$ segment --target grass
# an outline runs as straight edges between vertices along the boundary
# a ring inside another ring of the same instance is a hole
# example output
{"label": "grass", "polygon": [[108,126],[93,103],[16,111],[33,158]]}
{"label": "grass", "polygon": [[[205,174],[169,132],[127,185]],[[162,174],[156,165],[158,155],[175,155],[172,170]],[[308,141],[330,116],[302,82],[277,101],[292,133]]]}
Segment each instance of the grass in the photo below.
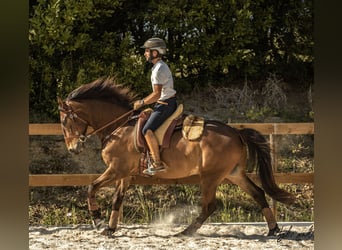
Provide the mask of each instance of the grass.
{"label": "grass", "polygon": [[[199,187],[196,185],[177,185],[171,186],[163,185],[161,186],[133,186],[129,189],[124,201],[124,207],[122,215],[122,222],[126,224],[135,224],[161,222],[166,223],[189,223],[200,214],[200,198]],[[85,195],[79,200],[71,200],[61,199],[61,197],[73,197],[74,192],[72,194],[64,188],[56,188],[50,193],[51,197],[58,193],[59,199],[51,198],[48,202],[42,203],[34,199],[30,201],[29,211],[30,225],[55,225],[86,224],[90,224],[90,219],[87,209]],[[217,209],[212,216],[208,218],[207,222],[260,222],[264,221],[262,216],[260,207],[246,194],[240,191],[239,187],[229,184],[219,185],[217,193]],[[277,202],[278,221],[313,221],[314,217],[313,186],[308,184],[295,185],[291,184],[282,186],[287,190],[295,194],[297,198],[296,203],[289,207]],[[104,217],[108,222],[111,208],[111,197],[113,193],[113,188],[104,188],[98,193],[97,197]],[[32,192],[39,192],[38,188],[33,188]],[[271,200],[267,197],[271,205]]]}

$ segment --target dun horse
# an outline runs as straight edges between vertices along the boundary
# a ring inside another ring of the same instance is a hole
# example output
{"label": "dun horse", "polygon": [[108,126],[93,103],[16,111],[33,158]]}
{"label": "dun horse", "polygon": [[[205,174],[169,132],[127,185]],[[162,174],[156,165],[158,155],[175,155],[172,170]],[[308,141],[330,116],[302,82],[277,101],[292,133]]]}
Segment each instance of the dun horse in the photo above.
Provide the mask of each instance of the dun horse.
{"label": "dun horse", "polygon": [[[204,222],[216,209],[215,201],[217,187],[225,178],[232,183],[237,185],[254,199],[260,206],[261,211],[265,218],[269,229],[268,236],[274,235],[280,230],[265,197],[265,192],[274,199],[285,204],[290,204],[294,202],[294,196],[278,187],[274,179],[271,163],[270,149],[266,140],[258,131],[248,128],[236,129],[217,121],[205,120],[202,136],[193,142],[184,138],[180,130],[176,130],[172,136],[169,147],[162,150],[161,157],[168,167],[166,172],[156,173],[152,178],[176,179],[196,175],[200,177],[201,197],[201,213],[180,235],[190,235],[196,232]],[[104,173],[89,185],[88,194],[88,207],[95,226],[99,226],[102,220],[99,206],[96,200],[96,192],[104,186],[115,185],[115,192],[112,204],[112,209],[108,225],[102,233],[111,236],[116,230],[118,225],[119,209],[123,201],[124,195],[130,184],[132,176],[140,174],[140,164],[141,154],[136,149],[134,140],[135,126],[135,120],[129,120],[133,112],[131,104],[134,98],[129,90],[117,85],[112,79],[102,79],[86,84],[72,91],[64,101],[58,97],[61,123],[67,149],[73,153],[80,153],[83,144],[90,135],[96,134],[102,142],[102,157],[107,167]],[[263,188],[257,186],[245,173],[251,166],[257,170]],[[88,125],[95,130],[87,134]]]}

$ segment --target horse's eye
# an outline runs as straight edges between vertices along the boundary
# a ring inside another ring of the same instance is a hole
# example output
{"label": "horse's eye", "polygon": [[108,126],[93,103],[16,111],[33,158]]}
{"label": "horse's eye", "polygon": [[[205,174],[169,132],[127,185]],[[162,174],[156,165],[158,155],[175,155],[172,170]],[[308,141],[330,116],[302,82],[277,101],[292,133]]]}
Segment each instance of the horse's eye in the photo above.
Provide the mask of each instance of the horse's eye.
{"label": "horse's eye", "polygon": [[66,126],[67,122],[67,117],[66,115],[62,121],[62,125],[65,126]]}

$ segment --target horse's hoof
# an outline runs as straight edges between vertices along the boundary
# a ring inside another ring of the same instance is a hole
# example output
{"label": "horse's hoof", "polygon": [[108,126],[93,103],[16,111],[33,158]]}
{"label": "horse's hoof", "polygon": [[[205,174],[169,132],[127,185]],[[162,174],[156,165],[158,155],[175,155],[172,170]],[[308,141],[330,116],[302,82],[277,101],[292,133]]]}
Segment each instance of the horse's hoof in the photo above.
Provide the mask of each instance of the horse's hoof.
{"label": "horse's hoof", "polygon": [[278,232],[279,234],[280,230],[278,226],[278,224],[276,224],[276,226],[272,229],[270,229],[267,235],[268,236],[276,236]]}
{"label": "horse's hoof", "polygon": [[182,232],[175,234],[174,237],[181,237],[188,236],[183,232]]}
{"label": "horse's hoof", "polygon": [[105,224],[105,221],[100,219],[93,219],[92,222],[93,228],[98,230],[102,228]]}
{"label": "horse's hoof", "polygon": [[190,231],[190,230],[185,229],[185,230],[181,232],[176,234],[176,235],[174,236],[179,237],[191,236],[195,233]]}
{"label": "horse's hoof", "polygon": [[113,237],[113,233],[114,234],[116,230],[115,228],[110,228],[108,227],[104,229],[101,233],[101,235],[103,235],[109,237]]}

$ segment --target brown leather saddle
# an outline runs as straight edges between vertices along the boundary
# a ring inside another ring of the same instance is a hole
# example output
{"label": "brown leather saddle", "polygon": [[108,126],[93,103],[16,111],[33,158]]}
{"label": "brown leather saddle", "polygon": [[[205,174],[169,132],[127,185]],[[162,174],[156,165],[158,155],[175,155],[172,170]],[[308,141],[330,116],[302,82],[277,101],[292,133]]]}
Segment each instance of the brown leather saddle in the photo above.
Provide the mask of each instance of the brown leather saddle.
{"label": "brown leather saddle", "polygon": [[[183,105],[179,104],[177,108],[173,114],[168,118],[164,122],[158,129],[154,132],[159,144],[161,148],[168,148],[170,144],[171,137],[175,128],[182,125],[183,117],[182,118],[183,109]],[[145,139],[142,133],[142,129],[152,112],[152,109],[144,109],[140,114],[135,126],[135,136],[134,140],[135,146],[138,152],[143,152],[147,151],[148,147],[146,143]]]}

